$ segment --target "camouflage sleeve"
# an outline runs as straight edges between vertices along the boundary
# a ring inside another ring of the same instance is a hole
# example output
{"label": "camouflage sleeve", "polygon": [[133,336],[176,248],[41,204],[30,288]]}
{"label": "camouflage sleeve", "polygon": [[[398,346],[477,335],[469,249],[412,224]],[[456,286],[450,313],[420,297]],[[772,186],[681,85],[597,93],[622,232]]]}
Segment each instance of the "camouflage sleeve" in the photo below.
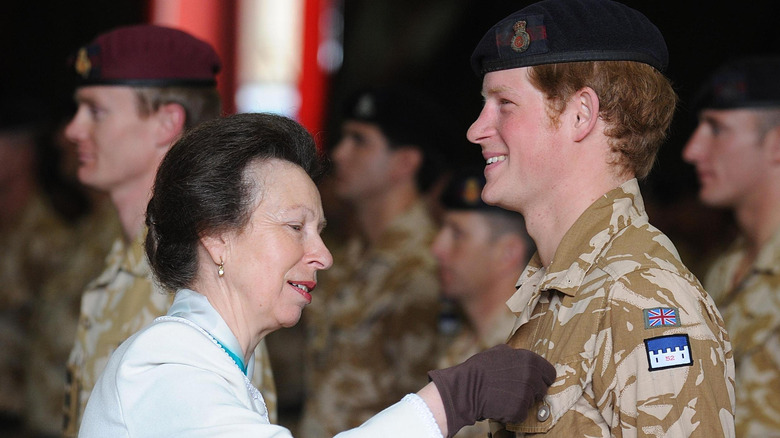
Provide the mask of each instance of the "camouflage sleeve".
{"label": "camouflage sleeve", "polygon": [[376,336],[368,350],[357,354],[368,354],[371,369],[354,369],[356,375],[351,378],[354,382],[360,382],[360,387],[350,392],[348,403],[353,404],[354,412],[361,413],[351,422],[360,423],[390,405],[397,402],[404,395],[418,390],[427,383],[427,371],[435,367],[436,359],[438,302],[437,297],[437,283],[434,276],[427,272],[411,273],[406,281],[393,290],[391,295],[397,297],[406,297],[398,300],[390,312],[379,316],[372,331]]}
{"label": "camouflage sleeve", "polygon": [[765,339],[763,344],[759,345],[743,354],[739,363],[738,376],[739,385],[737,389],[737,431],[740,436],[774,436],[780,429],[780,408],[778,390],[780,386],[780,333],[776,327],[774,332]]}
{"label": "camouflage sleeve", "polygon": [[711,300],[700,288],[695,278],[688,280],[674,273],[661,269],[646,269],[628,274],[612,286],[603,324],[598,333],[593,383],[594,393],[602,396],[595,401],[604,418],[610,425],[613,436],[653,435],[658,436],[729,436],[733,434],[734,373],[731,348],[721,319]]}

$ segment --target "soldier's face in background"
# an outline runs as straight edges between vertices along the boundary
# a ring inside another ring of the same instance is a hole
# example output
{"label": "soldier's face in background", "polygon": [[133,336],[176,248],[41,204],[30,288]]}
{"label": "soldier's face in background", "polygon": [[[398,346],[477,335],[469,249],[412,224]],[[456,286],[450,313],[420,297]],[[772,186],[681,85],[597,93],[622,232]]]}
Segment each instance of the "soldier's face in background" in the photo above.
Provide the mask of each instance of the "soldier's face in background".
{"label": "soldier's face in background", "polygon": [[393,151],[390,147],[386,138],[377,125],[358,121],[346,121],[342,127],[342,138],[333,150],[332,157],[335,167],[334,191],[336,195],[343,200],[350,201],[363,200],[380,194],[387,189],[392,177]]}
{"label": "soldier's face in background", "polygon": [[489,285],[494,277],[492,269],[495,253],[498,249],[491,234],[489,224],[482,214],[471,211],[448,210],[444,215],[442,226],[435,239],[432,246],[432,251],[438,263],[439,277],[444,295],[450,298],[461,301],[469,299],[477,295]]}
{"label": "soldier's face in background", "polygon": [[77,111],[65,130],[66,139],[76,143],[79,163],[78,177],[83,184],[107,192],[119,191],[139,181],[144,181],[148,186],[150,175],[152,182],[159,161],[157,119],[154,115],[142,118],[139,113],[135,93],[132,88],[123,86],[86,86],[78,89],[76,93]]}
{"label": "soldier's face in background", "polygon": [[753,110],[738,109],[734,110],[702,110],[699,119],[699,124],[683,150],[683,159],[695,166],[700,186],[699,197],[703,203],[711,206],[734,208],[756,196],[764,196],[760,187],[768,181],[769,170],[772,165],[771,148],[764,146],[764,137],[758,128],[758,116]]}

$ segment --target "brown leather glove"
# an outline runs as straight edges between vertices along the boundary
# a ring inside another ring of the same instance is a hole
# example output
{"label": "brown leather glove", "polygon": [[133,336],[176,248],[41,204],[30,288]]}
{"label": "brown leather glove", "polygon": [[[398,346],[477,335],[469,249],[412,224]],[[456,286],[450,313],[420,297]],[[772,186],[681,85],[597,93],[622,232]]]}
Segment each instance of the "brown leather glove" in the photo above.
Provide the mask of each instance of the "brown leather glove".
{"label": "brown leather glove", "polygon": [[442,398],[447,418],[448,438],[452,436],[465,426],[487,418],[494,419],[504,423],[523,421],[533,403],[541,399],[546,393],[549,386],[554,382],[556,375],[555,369],[547,360],[529,350],[513,349],[504,343],[477,354],[461,364],[441,370],[429,371],[428,376],[435,384]]}

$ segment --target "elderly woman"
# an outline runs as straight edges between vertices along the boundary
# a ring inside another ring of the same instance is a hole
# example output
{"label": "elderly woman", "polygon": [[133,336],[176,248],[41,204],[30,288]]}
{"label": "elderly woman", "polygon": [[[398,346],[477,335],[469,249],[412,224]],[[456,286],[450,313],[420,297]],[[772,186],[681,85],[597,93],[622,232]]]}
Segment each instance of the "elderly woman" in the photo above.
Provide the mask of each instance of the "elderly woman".
{"label": "elderly woman", "polygon": [[[191,131],[172,147],[159,168],[147,214],[146,252],[157,281],[177,294],[168,313],[123,343],[112,356],[89,401],[79,435],[83,437],[212,437],[217,436],[290,437],[289,430],[269,423],[263,398],[250,381],[253,350],[263,337],[276,329],[296,325],[316,286],[316,271],[329,268],[333,259],[319,236],[325,224],[320,197],[312,177],[318,174],[318,156],[311,136],[291,119],[267,114],[241,114],[205,123]],[[542,396],[556,375],[551,365],[531,352],[500,346],[455,367],[429,373],[433,382],[340,437],[449,437],[461,427],[485,417],[521,420],[532,402]],[[509,396],[503,390],[508,385],[520,385],[524,396]]]}

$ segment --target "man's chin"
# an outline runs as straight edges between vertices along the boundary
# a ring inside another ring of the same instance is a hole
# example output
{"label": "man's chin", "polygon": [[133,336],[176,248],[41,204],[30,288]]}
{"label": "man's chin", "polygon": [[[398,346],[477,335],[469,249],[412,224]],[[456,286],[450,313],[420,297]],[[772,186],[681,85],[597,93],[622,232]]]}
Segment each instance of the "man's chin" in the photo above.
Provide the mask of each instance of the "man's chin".
{"label": "man's chin", "polygon": [[716,208],[722,208],[729,207],[731,203],[727,201],[722,194],[718,193],[714,188],[708,188],[704,186],[699,189],[699,201],[703,204],[709,207]]}

